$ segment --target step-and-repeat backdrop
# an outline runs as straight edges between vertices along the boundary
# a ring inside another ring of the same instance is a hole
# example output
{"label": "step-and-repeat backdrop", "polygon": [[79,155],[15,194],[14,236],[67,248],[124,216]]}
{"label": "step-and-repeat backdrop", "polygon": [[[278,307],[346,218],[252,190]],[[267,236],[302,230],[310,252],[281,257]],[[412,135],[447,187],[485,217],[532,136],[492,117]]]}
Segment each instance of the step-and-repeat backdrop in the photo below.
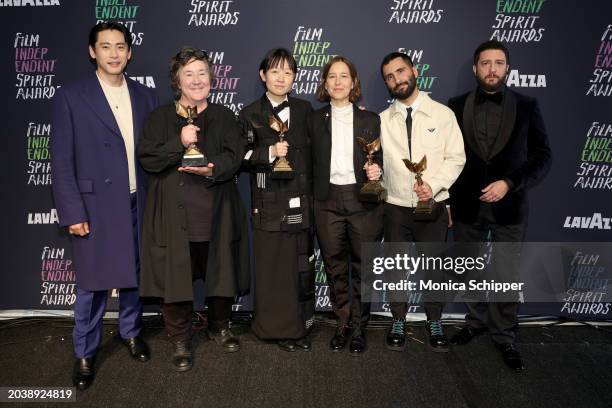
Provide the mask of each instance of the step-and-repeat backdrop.
{"label": "step-and-repeat backdrop", "polygon": [[[470,90],[476,85],[471,71],[473,49],[484,40],[498,39],[512,51],[508,86],[539,99],[551,143],[554,161],[546,180],[531,191],[527,241],[604,242],[611,239],[612,142],[612,4],[607,0],[572,1],[566,0],[233,0],[0,0],[1,108],[3,115],[0,184],[2,188],[2,269],[0,275],[0,309],[70,309],[75,299],[75,272],[67,233],[60,230],[51,194],[51,170],[49,142],[54,136],[50,112],[57,89],[94,71],[88,59],[87,32],[97,21],[116,20],[126,25],[133,34],[133,54],[126,74],[156,91],[163,103],[172,99],[167,72],[168,59],[184,44],[208,50],[217,70],[210,100],[227,106],[236,113],[264,92],[256,71],[262,57],[268,49],[281,46],[292,50],[300,66],[292,95],[313,101],[323,65],[334,55],[345,55],[358,66],[364,95],[361,105],[380,113],[391,102],[379,72],[380,61],[388,52],[400,50],[411,55],[419,72],[418,87],[443,104],[450,97]],[[610,303],[580,303],[585,297],[569,296],[557,303],[523,305],[522,314],[568,315],[580,319],[609,319]],[[583,293],[606,290],[602,283],[576,277],[592,278],[597,268],[597,254],[588,254],[577,260],[570,274]],[[320,260],[317,264],[317,308],[329,309],[329,294]],[[248,206],[249,188],[245,174],[239,180],[243,197]],[[251,311],[252,301],[246,296],[235,308]],[[417,304],[409,311],[422,312]],[[462,310],[458,304],[448,310]]]}

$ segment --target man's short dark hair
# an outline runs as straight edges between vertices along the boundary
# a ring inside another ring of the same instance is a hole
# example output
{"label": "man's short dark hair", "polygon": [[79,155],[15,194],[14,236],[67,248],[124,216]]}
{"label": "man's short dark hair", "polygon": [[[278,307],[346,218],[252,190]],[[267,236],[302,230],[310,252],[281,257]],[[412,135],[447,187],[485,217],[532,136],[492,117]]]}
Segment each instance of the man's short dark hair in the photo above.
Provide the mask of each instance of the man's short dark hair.
{"label": "man's short dark hair", "polygon": [[397,58],[402,58],[402,59],[408,66],[412,68],[414,65],[412,60],[410,56],[405,53],[399,52],[396,51],[388,54],[384,57],[381,63],[380,68],[381,75],[383,76],[384,81],[383,67],[387,65],[391,61]]}
{"label": "man's short dark hair", "polygon": [[477,65],[480,55],[483,51],[490,50],[500,50],[504,52],[507,64],[511,63],[510,62],[510,58],[509,51],[506,46],[502,43],[496,40],[491,40],[484,42],[477,47],[474,53],[474,60],[473,65]]}
{"label": "man's short dark hair", "polygon": [[90,30],[89,37],[89,46],[95,49],[95,44],[97,41],[99,32],[107,30],[115,30],[120,32],[123,34],[125,42],[127,43],[128,49],[131,49],[132,41],[132,37],[130,32],[126,26],[122,24],[111,21],[106,22],[101,22],[97,24]]}
{"label": "man's short dark hair", "polygon": [[169,66],[169,76],[171,88],[175,93],[175,98],[178,100],[181,96],[179,73],[180,68],[185,66],[194,60],[203,61],[208,67],[211,86],[214,80],[214,69],[207,53],[203,50],[186,46],[181,48],[177,54],[170,59]]}
{"label": "man's short dark hair", "polygon": [[260,64],[259,70],[265,73],[272,68],[276,68],[282,66],[283,62],[286,62],[289,68],[292,72],[297,73],[297,64],[293,56],[290,51],[284,48],[276,48],[269,51],[264,57]]}

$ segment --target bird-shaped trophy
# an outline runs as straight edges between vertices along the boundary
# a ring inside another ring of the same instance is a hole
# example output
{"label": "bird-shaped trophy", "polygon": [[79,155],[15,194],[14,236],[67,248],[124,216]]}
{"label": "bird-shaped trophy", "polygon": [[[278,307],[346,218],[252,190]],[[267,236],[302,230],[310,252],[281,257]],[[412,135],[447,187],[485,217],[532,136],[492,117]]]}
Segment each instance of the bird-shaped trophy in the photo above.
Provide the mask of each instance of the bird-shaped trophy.
{"label": "bird-shaped trophy", "polygon": [[[182,167],[203,167],[208,165],[208,160],[204,153],[197,147],[195,143],[192,143],[187,146],[182,159]],[[181,105],[177,100],[175,106],[177,115],[186,119],[188,124],[193,124],[195,119],[197,116],[197,108],[195,107]]]}
{"label": "bird-shaped trophy", "polygon": [[[294,172],[289,163],[286,157],[279,157],[273,167],[272,173],[270,174],[270,178],[276,180],[286,180],[293,179],[294,175]],[[281,144],[284,140],[284,135],[288,130],[288,126],[287,122],[283,122],[278,118],[270,114],[269,121],[269,127],[275,131],[278,135],[278,139]]]}
{"label": "bird-shaped trophy", "polygon": [[[372,203],[380,203],[386,198],[387,192],[382,186],[379,180],[369,180],[360,188],[359,197],[360,201]],[[373,163],[373,155],[381,149],[381,140],[378,138],[368,144],[365,139],[359,136],[356,140],[363,150],[367,155],[367,162],[370,167]]]}
{"label": "bird-shaped trophy", "polygon": [[[418,201],[417,205],[414,212],[415,216],[414,217],[415,220],[428,221],[436,219],[438,215],[435,200],[432,198],[425,201]],[[422,175],[427,167],[427,161],[425,154],[419,162],[413,162],[408,159],[402,159],[408,170],[414,173],[416,181],[419,186],[423,185]]]}

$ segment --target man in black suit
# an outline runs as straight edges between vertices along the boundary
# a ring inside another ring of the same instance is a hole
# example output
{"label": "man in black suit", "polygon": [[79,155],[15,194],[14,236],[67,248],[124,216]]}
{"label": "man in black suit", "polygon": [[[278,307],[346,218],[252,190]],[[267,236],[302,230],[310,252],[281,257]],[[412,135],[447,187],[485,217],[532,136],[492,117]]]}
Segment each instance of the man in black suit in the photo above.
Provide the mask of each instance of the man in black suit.
{"label": "man in black suit", "polygon": [[[543,179],[551,165],[551,153],[543,119],[536,100],[506,88],[505,79],[508,73],[509,53],[506,47],[498,41],[491,40],[479,45],[475,52],[473,70],[479,86],[473,91],[451,99],[448,104],[455,114],[465,140],[466,164],[460,176],[451,188],[451,207],[454,223],[454,236],[456,242],[483,242],[489,237],[492,242],[504,242],[504,251],[499,246],[493,251],[492,263],[505,265],[507,270],[517,272],[520,243],[524,239],[528,212],[527,191]],[[524,367],[520,354],[514,346],[518,305],[517,301],[500,301],[467,303],[466,325],[451,339],[451,344],[462,345],[488,330],[492,339],[509,367],[517,371],[522,371]]]}

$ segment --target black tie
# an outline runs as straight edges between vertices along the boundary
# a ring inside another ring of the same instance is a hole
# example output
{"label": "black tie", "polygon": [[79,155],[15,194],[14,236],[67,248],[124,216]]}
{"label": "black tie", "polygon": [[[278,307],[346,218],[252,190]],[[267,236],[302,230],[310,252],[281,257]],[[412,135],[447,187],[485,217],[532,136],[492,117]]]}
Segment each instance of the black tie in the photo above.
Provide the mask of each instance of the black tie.
{"label": "black tie", "polygon": [[289,107],[289,102],[286,100],[280,104],[275,107],[273,107],[273,113],[276,115],[278,115],[284,108]]}
{"label": "black tie", "polygon": [[409,157],[411,161],[411,140],[412,122],[412,118],[411,114],[412,112],[412,108],[408,106],[407,111],[406,121],[407,137],[408,143]]}

